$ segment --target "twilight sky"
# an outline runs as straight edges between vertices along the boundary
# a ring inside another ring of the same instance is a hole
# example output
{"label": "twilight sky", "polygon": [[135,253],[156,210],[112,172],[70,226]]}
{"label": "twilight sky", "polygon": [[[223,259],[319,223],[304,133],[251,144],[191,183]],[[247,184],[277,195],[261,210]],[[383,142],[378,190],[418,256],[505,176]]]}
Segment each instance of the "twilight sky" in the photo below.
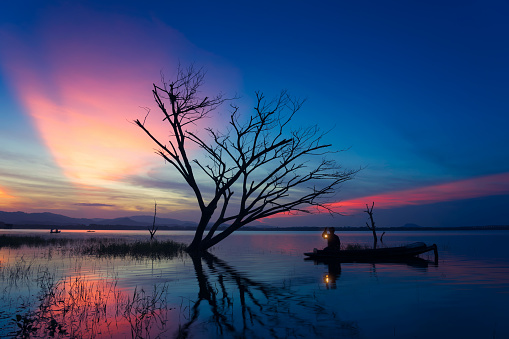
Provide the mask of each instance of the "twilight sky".
{"label": "twilight sky", "polygon": [[[509,224],[509,26],[509,4],[505,1],[192,1],[19,1],[0,4],[0,210],[32,212],[48,211],[75,217],[115,217],[152,213],[154,200],[158,202],[158,216],[197,221],[193,196],[174,170],[153,153],[153,145],[131,121],[145,115],[144,107],[155,109],[150,84],[160,82],[161,72],[170,80],[179,62],[184,65],[194,64],[207,70],[205,93],[224,93],[241,97],[237,103],[248,115],[257,89],[272,97],[284,89],[307,100],[294,123],[304,126],[315,124],[333,131],[326,138],[337,149],[350,149],[335,156],[346,168],[364,168],[353,181],[345,183],[335,199],[334,207],[347,216],[333,217],[321,215],[272,218],[264,222],[274,225],[363,226],[366,216],[361,209],[375,201],[375,219],[379,226],[399,226],[408,223],[430,226]],[[225,106],[206,124],[221,128],[229,108]],[[155,113],[151,125],[161,133]]]}

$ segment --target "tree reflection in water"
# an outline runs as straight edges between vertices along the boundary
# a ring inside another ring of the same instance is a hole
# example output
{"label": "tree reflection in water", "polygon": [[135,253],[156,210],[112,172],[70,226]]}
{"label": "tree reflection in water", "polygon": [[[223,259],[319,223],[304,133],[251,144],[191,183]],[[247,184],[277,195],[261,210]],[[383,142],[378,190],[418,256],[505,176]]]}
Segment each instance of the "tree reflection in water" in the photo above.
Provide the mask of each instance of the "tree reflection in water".
{"label": "tree reflection in water", "polygon": [[[62,337],[81,338],[221,338],[225,337],[238,338],[334,337],[355,338],[359,336],[357,323],[341,321],[334,311],[325,307],[319,300],[325,295],[328,299],[332,295],[326,291],[321,296],[313,276],[298,280],[287,279],[278,284],[265,282],[255,276],[257,272],[243,273],[210,253],[200,257],[191,256],[197,283],[196,290],[190,290],[192,300],[197,293],[197,299],[187,308],[178,307],[179,291],[188,291],[187,287],[172,289],[170,280],[154,285],[152,292],[147,284],[134,287],[134,291],[120,285],[127,285],[117,275],[107,276],[80,273],[81,269],[75,268],[75,274],[62,278],[57,278],[56,270],[34,266],[19,259],[14,265],[4,265],[0,271],[0,280],[6,287],[0,295],[0,308],[5,306],[6,318],[0,313],[0,336],[30,338]],[[20,297],[16,283],[39,292],[26,295],[21,305],[16,302]],[[333,278],[338,278],[336,267],[328,270]],[[12,281],[10,272],[21,272]],[[184,281],[194,280],[191,271]]]}
{"label": "tree reflection in water", "polygon": [[[346,338],[355,338],[359,336],[358,329],[356,323],[341,321],[337,315],[321,306],[313,295],[306,295],[288,286],[278,287],[254,280],[244,273],[237,270],[224,261],[209,253],[199,256],[191,256],[199,285],[198,298],[190,308],[187,321],[181,325],[176,337],[180,338],[195,337],[198,332],[206,333],[208,337],[235,337],[258,338],[314,337],[339,336]],[[338,276],[337,270],[334,276],[334,280]]]}

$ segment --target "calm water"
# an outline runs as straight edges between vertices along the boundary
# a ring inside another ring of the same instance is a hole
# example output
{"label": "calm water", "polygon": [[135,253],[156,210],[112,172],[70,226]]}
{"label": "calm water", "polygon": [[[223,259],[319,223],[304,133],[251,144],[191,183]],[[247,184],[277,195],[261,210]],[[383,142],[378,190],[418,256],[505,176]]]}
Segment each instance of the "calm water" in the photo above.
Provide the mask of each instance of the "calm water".
{"label": "calm water", "polygon": [[[47,314],[68,329],[74,328],[76,336],[107,338],[155,337],[222,338],[291,338],[295,337],[388,338],[509,338],[509,254],[507,248],[509,232],[388,232],[384,237],[384,245],[393,246],[418,241],[439,245],[439,265],[433,264],[433,254],[423,255],[429,262],[414,264],[370,264],[348,263],[328,266],[304,260],[302,253],[325,245],[319,234],[306,232],[238,232],[210,251],[212,256],[194,260],[187,256],[171,260],[110,259],[78,256],[72,252],[46,248],[0,249],[0,337],[13,336],[17,328],[15,316],[43,307],[42,295],[53,293],[63,299],[48,307]],[[52,235],[36,231],[13,231],[9,233],[65,237],[123,237],[133,239],[148,239],[148,232],[136,231],[88,233],[77,231]],[[353,243],[370,244],[372,239],[369,233],[344,232],[339,234],[343,244]],[[192,232],[159,232],[155,236],[161,240],[168,238],[189,244]],[[110,306],[116,302],[135,305],[127,311]],[[86,310],[87,315],[97,314],[95,321],[87,321],[78,310]],[[50,289],[48,280],[61,289]],[[151,309],[148,301],[159,306]],[[102,314],[99,305],[107,305]],[[57,307],[58,302],[68,306]]]}

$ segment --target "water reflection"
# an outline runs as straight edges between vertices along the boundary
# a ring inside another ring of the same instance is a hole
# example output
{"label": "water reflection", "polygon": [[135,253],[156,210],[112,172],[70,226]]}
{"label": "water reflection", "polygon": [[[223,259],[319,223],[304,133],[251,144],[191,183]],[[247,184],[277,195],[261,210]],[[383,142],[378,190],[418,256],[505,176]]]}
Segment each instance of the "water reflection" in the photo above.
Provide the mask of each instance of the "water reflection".
{"label": "water reflection", "polygon": [[[288,286],[278,287],[257,281],[248,274],[240,271],[214,255],[208,253],[201,256],[191,256],[195,270],[199,288],[197,299],[190,308],[187,321],[181,325],[176,338],[187,338],[191,333],[194,338],[200,330],[207,333],[206,337],[214,337],[283,338],[295,336],[312,337],[323,337],[340,334],[346,338],[355,338],[359,336],[357,323],[341,321],[337,315],[324,307],[313,296],[300,293]],[[336,278],[339,272],[334,271]]]}
{"label": "water reflection", "polygon": [[[391,233],[383,238],[392,247],[406,242],[423,241],[438,244],[440,251],[440,266],[422,260],[400,263],[316,263],[304,261],[302,253],[323,244],[309,234],[284,232],[265,234],[252,232],[235,235],[213,251],[215,257],[193,258],[186,256],[177,260],[145,260],[115,259],[77,256],[70,250],[64,252],[56,248],[40,249],[0,249],[0,337],[22,337],[19,325],[32,337],[49,337],[52,332],[55,337],[112,338],[223,338],[312,337],[375,338],[480,338],[484,337],[509,338],[509,324],[506,320],[509,301],[509,259],[507,248],[509,233]],[[367,234],[342,234],[343,242],[367,244],[372,239]],[[44,294],[55,295],[60,302],[48,308],[45,316],[37,318],[35,313],[41,304],[51,305],[51,299],[41,300]],[[30,324],[38,327],[37,332],[31,332]],[[97,306],[108,300],[105,309]],[[153,292],[154,284],[162,294]],[[87,297],[78,303],[80,294]],[[70,293],[76,301],[74,309]],[[431,254],[422,258],[433,259]]]}
{"label": "water reflection", "polygon": [[[125,262],[112,259],[86,257],[61,259],[72,265],[65,270],[70,275],[62,277],[58,274],[59,258],[55,254],[52,260],[40,261],[37,265],[19,258],[15,262],[4,264],[0,270],[0,280],[8,286],[27,285],[28,291],[22,304],[16,306],[19,295],[19,287],[12,290],[2,289],[1,305],[12,304],[4,315],[0,310],[0,333],[2,337],[33,338],[37,337],[114,338],[156,338],[160,337],[189,338],[206,338],[241,337],[256,338],[325,337],[340,333],[345,338],[359,338],[359,330],[356,322],[341,320],[338,312],[318,299],[314,289],[317,285],[305,286],[293,283],[289,277],[280,284],[261,281],[258,271],[245,272],[212,254],[200,256],[185,257],[179,264],[181,269],[186,266],[194,273],[175,281],[153,285],[153,289],[144,284],[129,288],[124,284],[126,276],[118,277],[118,264]],[[189,307],[177,302],[186,289],[181,285],[187,285],[190,292],[184,294]],[[117,270],[107,274],[99,266],[117,266]],[[160,260],[160,264],[175,265],[176,262]],[[86,264],[99,267],[92,271]],[[153,269],[151,263],[147,262],[147,270]]]}
{"label": "water reflection", "polygon": [[337,261],[332,261],[327,263],[328,269],[328,273],[326,274],[325,275],[323,280],[325,284],[327,289],[336,289],[337,287],[336,282],[339,278],[341,274],[341,263]]}
{"label": "water reflection", "polygon": [[343,263],[348,263],[353,264],[357,263],[362,264],[370,264],[372,273],[376,275],[377,271],[377,265],[405,265],[410,268],[414,269],[418,271],[426,272],[429,266],[438,267],[438,261],[432,261],[417,257],[412,258],[407,258],[399,260],[386,260],[382,261],[370,260],[357,261],[336,259],[314,259],[306,258],[305,261],[312,261],[316,265],[322,265],[327,266],[327,273],[323,274],[322,280],[327,289],[337,289],[337,282],[341,275],[342,270],[341,265]]}
{"label": "water reflection", "polygon": [[51,275],[43,275],[38,277],[39,291],[35,302],[27,299],[27,303],[20,305],[13,319],[17,328],[6,335],[18,338],[31,338],[62,337],[81,338],[122,337],[143,338],[157,337],[161,328],[167,325],[170,310],[166,298],[167,286],[154,286],[152,293],[140,288],[135,288],[133,293],[129,293],[117,287],[118,279],[95,279],[78,275],[55,281]]}

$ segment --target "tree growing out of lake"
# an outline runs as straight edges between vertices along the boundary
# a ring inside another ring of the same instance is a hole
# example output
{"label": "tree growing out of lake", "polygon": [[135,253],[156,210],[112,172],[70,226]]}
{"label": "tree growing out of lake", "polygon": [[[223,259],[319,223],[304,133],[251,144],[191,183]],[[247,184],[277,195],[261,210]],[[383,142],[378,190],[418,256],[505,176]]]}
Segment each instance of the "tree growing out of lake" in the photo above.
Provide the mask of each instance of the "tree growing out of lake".
{"label": "tree growing out of lake", "polygon": [[[368,214],[371,225],[366,222],[366,226],[372,231],[373,235],[373,239],[374,243],[373,244],[373,248],[376,249],[377,247],[377,238],[375,222],[373,217],[373,213],[374,203],[373,201],[371,208],[366,203],[366,209],[364,212]],[[380,238],[381,243],[383,244],[383,236],[385,233],[384,231],[382,235]]]}
{"label": "tree growing out of lake", "polygon": [[155,226],[156,221],[157,207],[157,203],[155,200],[154,205],[154,212],[153,223],[151,229],[149,226],[148,230],[150,234],[150,239],[153,240],[156,233],[158,229],[159,228]]}
{"label": "tree growing out of lake", "polygon": [[[163,139],[155,135],[153,128],[147,126],[146,119],[134,121],[157,146],[156,152],[178,172],[193,192],[200,212],[200,217],[193,240],[188,247],[188,252],[202,252],[215,245],[243,226],[257,220],[281,213],[293,213],[334,212],[327,206],[326,199],[334,195],[340,184],[353,178],[357,170],[343,170],[341,166],[326,156],[340,151],[331,151],[331,145],[323,142],[325,133],[315,126],[290,129],[292,120],[305,102],[294,98],[284,91],[271,100],[260,92],[256,92],[256,101],[252,114],[243,116],[238,106],[232,104],[225,131],[219,131],[207,126],[201,133],[187,129],[207,117],[226,101],[235,102],[221,94],[214,97],[200,96],[200,90],[203,85],[205,71],[191,67],[185,69],[179,66],[175,78],[170,82],[162,81],[161,85],[154,84],[152,92],[162,118],[169,131],[169,138]],[[194,144],[203,152],[198,156],[192,157],[189,148]],[[212,184],[213,188],[209,190],[207,184]]]}

